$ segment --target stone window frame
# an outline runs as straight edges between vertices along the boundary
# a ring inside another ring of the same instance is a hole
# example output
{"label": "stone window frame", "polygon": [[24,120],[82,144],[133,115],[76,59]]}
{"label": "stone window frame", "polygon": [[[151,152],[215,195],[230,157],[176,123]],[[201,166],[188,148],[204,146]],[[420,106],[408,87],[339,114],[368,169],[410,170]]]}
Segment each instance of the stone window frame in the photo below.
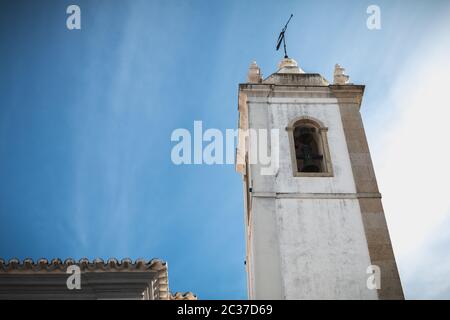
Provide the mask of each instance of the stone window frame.
{"label": "stone window frame", "polygon": [[[294,177],[334,177],[333,170],[329,148],[328,139],[327,135],[328,131],[328,127],[324,126],[322,122],[312,117],[306,116],[302,116],[296,118],[291,121],[286,129],[288,132],[290,148],[291,160],[292,169]],[[299,172],[297,168],[297,163],[295,147],[294,136],[294,129],[301,124],[308,124],[314,126],[318,131],[321,141],[322,152],[324,157],[323,161],[325,172],[313,173]]]}

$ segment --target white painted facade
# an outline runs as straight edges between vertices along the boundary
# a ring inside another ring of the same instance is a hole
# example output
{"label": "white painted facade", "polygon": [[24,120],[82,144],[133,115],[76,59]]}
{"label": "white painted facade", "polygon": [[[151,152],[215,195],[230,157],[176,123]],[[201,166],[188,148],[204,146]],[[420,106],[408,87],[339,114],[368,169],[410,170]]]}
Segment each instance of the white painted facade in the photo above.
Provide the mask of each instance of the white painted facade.
{"label": "white painted facade", "polygon": [[[369,290],[366,283],[369,276],[366,271],[371,264],[365,233],[339,108],[338,101],[327,93],[327,86],[318,89],[320,94],[314,94],[314,87],[308,88],[302,87],[297,90],[291,88],[278,94],[273,93],[284,89],[270,88],[273,92],[269,95],[257,93],[261,89],[245,88],[246,107],[240,106],[240,113],[245,112],[248,129],[279,129],[279,169],[275,175],[262,176],[259,165],[247,165],[247,184],[244,191],[247,201],[246,206],[247,258],[249,297],[253,299],[377,299],[377,290]],[[286,127],[295,119],[302,116],[308,116],[320,121],[328,128],[328,142],[333,171],[333,177],[295,177],[293,173],[290,144]]]}

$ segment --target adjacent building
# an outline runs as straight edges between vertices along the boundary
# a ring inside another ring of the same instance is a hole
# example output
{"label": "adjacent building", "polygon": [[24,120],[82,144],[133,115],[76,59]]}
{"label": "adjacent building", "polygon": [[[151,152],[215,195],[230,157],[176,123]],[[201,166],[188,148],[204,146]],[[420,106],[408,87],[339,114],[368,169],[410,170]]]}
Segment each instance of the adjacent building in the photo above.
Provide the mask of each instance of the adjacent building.
{"label": "adjacent building", "polygon": [[12,259],[7,262],[0,259],[0,299],[5,300],[28,299],[32,300],[39,299],[56,299],[60,300],[71,299],[95,300],[102,299],[162,300],[195,300],[196,296],[189,292],[184,294],[178,293],[172,295],[169,291],[167,262],[157,259],[148,261],[140,259],[133,262],[130,258],[119,261],[115,259],[110,259],[106,262],[101,259],[90,260],[84,259],[77,261],[69,258],[63,262],[59,259],[51,260],[41,259],[36,262],[30,259],[20,260]]}

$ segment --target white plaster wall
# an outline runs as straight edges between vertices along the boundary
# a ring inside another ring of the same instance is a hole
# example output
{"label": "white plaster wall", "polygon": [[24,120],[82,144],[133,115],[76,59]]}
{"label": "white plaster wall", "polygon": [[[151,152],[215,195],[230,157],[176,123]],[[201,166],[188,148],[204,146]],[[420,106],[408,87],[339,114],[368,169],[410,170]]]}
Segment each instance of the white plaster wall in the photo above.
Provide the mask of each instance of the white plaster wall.
{"label": "white plaster wall", "polygon": [[[356,191],[338,105],[336,100],[295,99],[283,98],[283,101],[249,101],[249,128],[278,128],[280,135],[280,165],[277,174],[273,176],[261,176],[259,165],[251,165],[251,180],[253,205],[251,226],[252,232],[250,243],[253,255],[251,273],[253,298],[260,299],[268,298],[279,299],[377,299],[377,293],[366,288],[367,277],[366,270],[370,263],[369,255],[359,205],[357,199],[316,199],[312,194],[328,194],[332,197],[357,193]],[[333,177],[310,178],[293,176],[288,133],[286,129],[290,121],[300,116],[308,116],[318,119],[328,127],[328,139],[331,159],[334,173]]]}
{"label": "white plaster wall", "polygon": [[376,291],[367,289],[366,282],[368,277],[366,270],[370,262],[358,201],[351,199],[342,200],[338,199],[276,199],[277,230],[281,263],[281,273],[283,277],[284,298],[289,299],[377,299]]}
{"label": "white plaster wall", "polygon": [[[250,128],[275,128],[279,130],[280,138],[279,145],[280,149],[279,170],[276,178],[269,176],[260,176],[260,165],[254,165],[253,181],[257,192],[309,193],[355,193],[356,191],[339,109],[336,99],[328,99],[328,103],[324,103],[322,99],[300,99],[291,99],[296,103],[263,103],[259,102],[255,103],[249,102]],[[293,176],[288,133],[286,129],[290,122],[300,116],[309,116],[319,120],[329,129],[327,134],[334,176],[327,178],[298,178]],[[322,103],[316,105],[317,100]],[[283,101],[289,101],[286,97]]]}
{"label": "white plaster wall", "polygon": [[[280,156],[280,166],[278,176],[276,177],[275,192],[281,192],[320,193],[355,193],[356,191],[344,133],[339,108],[337,101],[332,104],[270,104],[270,110],[271,127],[280,129]],[[319,120],[329,129],[327,134],[334,177],[326,178],[303,178],[299,179],[293,176],[288,133],[285,129],[292,120],[300,116],[308,116]]]}
{"label": "white plaster wall", "polygon": [[253,205],[253,212],[257,213],[253,215],[252,224],[253,231],[258,230],[253,235],[251,242],[252,250],[252,256],[251,263],[253,288],[251,288],[251,297],[257,300],[270,299],[283,299],[282,285],[283,281],[280,266],[280,258],[277,222],[277,213],[275,200],[268,198],[259,198],[254,200]]}
{"label": "white plaster wall", "polygon": [[366,283],[368,276],[366,269],[371,264],[362,222],[358,199],[284,199],[255,197],[253,201],[252,237],[251,241],[252,255],[251,259],[252,299],[377,299],[376,291],[367,289]]}

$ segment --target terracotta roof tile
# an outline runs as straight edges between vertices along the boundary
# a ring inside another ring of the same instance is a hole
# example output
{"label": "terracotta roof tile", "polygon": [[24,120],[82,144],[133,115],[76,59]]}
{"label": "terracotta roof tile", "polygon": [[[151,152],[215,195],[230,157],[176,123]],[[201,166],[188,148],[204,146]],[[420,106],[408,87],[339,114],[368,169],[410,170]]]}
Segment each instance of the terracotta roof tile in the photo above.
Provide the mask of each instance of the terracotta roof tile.
{"label": "terracotta roof tile", "polygon": [[183,293],[177,292],[175,293],[170,295],[170,300],[197,300],[197,296],[192,293],[193,292],[189,292]]}
{"label": "terracotta roof tile", "polygon": [[120,261],[114,258],[110,258],[105,262],[103,259],[97,258],[91,261],[87,258],[83,258],[78,261],[70,258],[65,260],[64,262],[60,259],[54,259],[50,261],[42,258],[36,261],[28,258],[21,261],[15,258],[13,258],[7,261],[0,259],[0,272],[22,271],[26,270],[39,271],[54,271],[59,270],[64,271],[69,265],[78,265],[82,271],[94,271],[102,270],[107,271],[111,270],[120,271],[163,271],[167,269],[167,263],[159,259],[154,259],[147,261],[143,259],[138,259],[134,262],[128,258],[123,259]]}

